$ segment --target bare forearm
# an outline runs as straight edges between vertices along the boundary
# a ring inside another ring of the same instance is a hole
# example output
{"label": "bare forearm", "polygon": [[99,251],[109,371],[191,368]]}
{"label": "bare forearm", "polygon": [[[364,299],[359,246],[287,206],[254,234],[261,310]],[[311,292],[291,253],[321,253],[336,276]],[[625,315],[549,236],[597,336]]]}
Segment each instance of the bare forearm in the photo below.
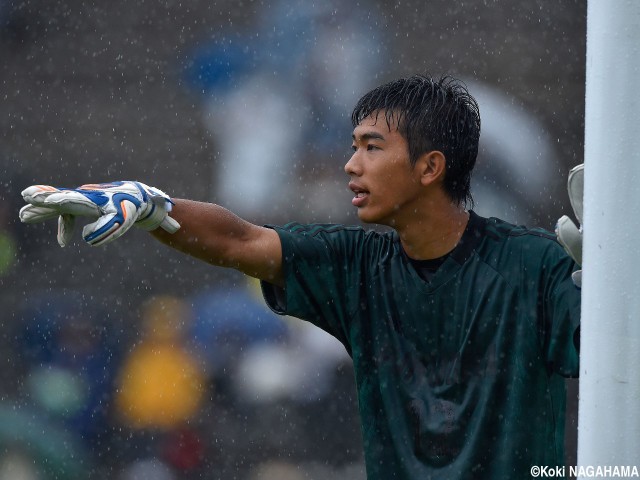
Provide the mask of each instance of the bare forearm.
{"label": "bare forearm", "polygon": [[170,215],[179,222],[181,227],[176,233],[170,234],[161,229],[156,229],[152,234],[163,243],[182,252],[201,259],[212,264],[222,266],[231,266],[232,259],[227,258],[226,249],[230,239],[237,239],[242,237],[246,229],[245,222],[225,209],[217,205],[180,199],[174,199],[175,205]]}
{"label": "bare forearm", "polygon": [[181,227],[176,233],[170,234],[161,229],[157,229],[151,233],[159,240],[169,246],[213,265],[238,269],[249,275],[281,285],[281,253],[279,239],[274,231],[254,225],[240,218],[224,208],[214,204],[181,199],[174,199],[175,204],[170,215],[179,222]]}

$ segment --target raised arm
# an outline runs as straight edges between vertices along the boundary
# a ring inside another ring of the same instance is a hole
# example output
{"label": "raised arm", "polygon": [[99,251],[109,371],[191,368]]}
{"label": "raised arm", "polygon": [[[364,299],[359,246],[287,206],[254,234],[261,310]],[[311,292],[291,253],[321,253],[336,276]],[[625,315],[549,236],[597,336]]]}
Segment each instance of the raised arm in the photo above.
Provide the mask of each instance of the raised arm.
{"label": "raised arm", "polygon": [[217,205],[181,199],[172,199],[162,191],[139,182],[121,181],[112,183],[88,184],[75,189],[66,189],[43,185],[34,185],[21,192],[27,204],[20,210],[20,219],[26,223],[34,223],[58,217],[58,243],[63,247],[71,241],[74,225],[78,216],[94,220],[83,227],[83,239],[92,246],[100,246],[116,240],[134,225],[149,231],[162,242],[183,252],[215,265],[238,269],[246,274],[277,285],[283,285],[281,243],[278,235],[274,230],[254,225],[241,219],[227,210]]}
{"label": "raised arm", "polygon": [[152,235],[168,246],[217,266],[234,268],[250,276],[281,286],[283,285],[281,243],[278,235],[274,230],[249,223],[222,207],[214,204],[181,199],[173,199],[174,205],[170,215],[182,225],[176,233],[170,233],[162,229],[151,231]]}

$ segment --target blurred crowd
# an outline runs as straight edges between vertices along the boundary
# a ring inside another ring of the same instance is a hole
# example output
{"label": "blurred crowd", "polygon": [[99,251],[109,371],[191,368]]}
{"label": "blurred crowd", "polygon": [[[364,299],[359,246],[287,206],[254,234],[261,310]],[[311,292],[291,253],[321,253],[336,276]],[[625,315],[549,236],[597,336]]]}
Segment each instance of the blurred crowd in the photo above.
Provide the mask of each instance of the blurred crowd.
{"label": "blurred crowd", "polygon": [[[274,315],[259,299],[255,283],[249,280],[235,288],[206,290],[186,299],[167,295],[151,297],[140,307],[134,328],[118,328],[117,312],[79,293],[61,289],[34,292],[20,310],[22,326],[13,334],[22,357],[17,367],[22,376],[17,396],[0,404],[0,479],[23,480],[88,478],[149,479],[234,478],[259,479],[335,478],[337,469],[353,469],[355,479],[362,468],[353,380],[348,357],[342,345],[313,326]],[[340,406],[328,411],[328,404]]]}

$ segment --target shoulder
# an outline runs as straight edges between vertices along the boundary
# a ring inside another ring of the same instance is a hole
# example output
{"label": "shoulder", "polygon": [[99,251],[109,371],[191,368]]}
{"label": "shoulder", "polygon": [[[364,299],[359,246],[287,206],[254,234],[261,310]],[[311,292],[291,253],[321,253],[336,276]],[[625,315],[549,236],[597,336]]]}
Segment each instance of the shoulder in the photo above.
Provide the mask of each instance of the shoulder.
{"label": "shoulder", "polygon": [[351,226],[339,224],[304,224],[293,222],[280,226],[272,226],[280,236],[284,250],[306,249],[313,245],[335,251],[339,251],[351,255],[365,252],[369,255],[378,255],[394,250],[397,244],[395,232],[380,232],[366,229],[360,226]]}
{"label": "shoulder", "polygon": [[548,259],[558,260],[568,256],[562,247],[558,242],[555,234],[544,228],[513,224],[498,218],[492,217],[485,219],[484,241],[482,246],[479,250],[488,256],[499,254],[504,259],[517,259],[519,263],[541,263]]}
{"label": "shoulder", "polygon": [[555,234],[543,228],[537,227],[530,227],[523,225],[518,225],[510,223],[498,218],[491,217],[486,219],[486,236],[495,241],[500,241],[509,242],[515,245],[520,244],[527,244],[543,246],[556,246],[560,247]]}

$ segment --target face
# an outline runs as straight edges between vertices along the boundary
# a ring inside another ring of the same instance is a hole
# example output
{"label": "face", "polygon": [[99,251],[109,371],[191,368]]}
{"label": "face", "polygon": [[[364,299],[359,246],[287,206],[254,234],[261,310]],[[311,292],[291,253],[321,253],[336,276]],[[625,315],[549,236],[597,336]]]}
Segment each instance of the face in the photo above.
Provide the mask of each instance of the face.
{"label": "face", "polygon": [[344,167],[350,178],[349,188],[355,193],[351,203],[358,209],[358,217],[364,222],[381,224],[397,228],[416,214],[417,202],[422,190],[417,167],[412,168],[410,164],[408,145],[406,140],[392,123],[389,129],[383,113],[365,118],[353,131],[353,155]]}

